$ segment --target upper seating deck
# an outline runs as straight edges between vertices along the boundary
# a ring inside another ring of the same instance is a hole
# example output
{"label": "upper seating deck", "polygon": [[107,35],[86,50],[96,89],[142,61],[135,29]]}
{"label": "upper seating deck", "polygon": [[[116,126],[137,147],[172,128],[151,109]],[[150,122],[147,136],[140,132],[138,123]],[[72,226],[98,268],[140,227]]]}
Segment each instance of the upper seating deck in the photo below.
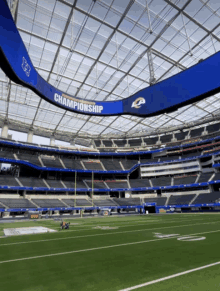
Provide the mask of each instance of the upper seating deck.
{"label": "upper seating deck", "polygon": [[180,132],[175,134],[175,137],[178,141],[183,140],[184,140],[187,135],[188,135],[188,131],[184,132]]}
{"label": "upper seating deck", "polygon": [[155,145],[158,140],[158,136],[154,137],[146,137],[144,138],[144,142],[148,145]]}
{"label": "upper seating deck", "polygon": [[[69,153],[70,155],[74,154],[79,155],[104,155],[108,153],[102,153],[94,149],[89,148],[85,150],[86,149],[84,149],[80,151],[77,149],[65,149],[56,147],[46,146],[39,146],[27,144],[28,143],[13,142],[6,139],[0,139],[0,145],[4,147],[8,145],[10,146],[10,148],[14,147],[14,149],[19,149],[19,151],[18,155],[24,154],[25,155],[29,154],[28,155],[32,154],[32,155],[37,152],[37,155],[42,155],[43,152],[50,152],[50,154],[55,155],[59,154],[61,155]],[[192,139],[186,140],[185,139],[181,146],[178,142],[176,147],[180,146],[181,147],[191,143],[201,143],[206,141],[206,139],[210,139],[214,140],[214,139],[218,140],[218,136],[214,137],[206,136],[202,136],[202,139]],[[112,151],[113,149],[112,155],[138,155],[137,149],[130,149],[130,151],[126,148],[126,152],[118,152],[117,154],[117,148],[112,147]],[[140,149],[141,150],[140,154],[142,154],[144,150],[144,152],[150,152],[148,153],[163,150],[167,149],[163,147],[161,149],[159,146],[149,149],[149,147],[145,149]],[[171,145],[167,144],[168,148],[171,147],[175,147],[173,142],[173,145],[169,144]],[[59,160],[54,162],[59,166],[60,168],[60,164]],[[26,157],[26,160],[30,160],[30,157]],[[39,164],[38,158],[36,162],[40,165],[41,165],[41,163]],[[71,164],[69,168],[74,168]],[[61,157],[66,160],[66,155],[65,157]],[[154,140],[158,141],[158,137]],[[65,164],[65,162],[68,164],[67,160],[63,163]],[[21,157],[21,161],[24,157]],[[47,164],[48,164],[46,160],[45,162]],[[162,137],[161,135],[161,139],[162,141]],[[62,163],[61,166],[62,168]]]}
{"label": "upper seating deck", "polygon": [[113,145],[113,144],[112,140],[102,140],[103,145],[106,147],[112,147]]}
{"label": "upper seating deck", "polygon": [[167,143],[171,142],[172,136],[172,134],[168,134],[160,136],[160,139],[161,143]]}
{"label": "upper seating deck", "polygon": [[130,146],[131,147],[140,147],[142,142],[143,141],[139,138],[137,139],[129,139],[128,143]]}
{"label": "upper seating deck", "polygon": [[200,127],[202,128],[197,128],[190,131],[190,135],[191,139],[192,137],[196,137],[201,136],[203,131],[204,131],[204,127]]}
{"label": "upper seating deck", "polygon": [[[174,145],[179,143],[182,142],[186,142],[191,139],[196,138],[205,138],[202,134],[205,129],[204,125],[200,127],[192,129],[186,129],[182,131],[170,133],[166,133],[159,136],[147,137],[143,137],[144,142],[148,145],[151,146],[155,146],[158,140],[163,144],[169,144],[173,143]],[[130,147],[141,147],[142,145],[142,139],[140,138],[134,138],[122,139],[118,138],[120,139],[106,140],[102,140],[101,144],[101,140],[97,140],[97,139],[94,141],[97,148],[100,148],[101,151],[103,147],[102,144],[107,147],[113,147],[113,149],[115,144],[118,148],[120,148],[125,147],[127,143]],[[218,123],[206,126],[206,129],[207,133],[208,131],[208,135],[219,131],[220,129],[220,124]],[[177,140],[177,142],[171,141],[173,137]]]}
{"label": "upper seating deck", "polygon": [[126,143],[127,145],[127,140],[125,139],[117,139],[119,140],[114,140],[114,144],[115,144],[119,147],[125,147]]}
{"label": "upper seating deck", "polygon": [[220,123],[215,123],[217,124],[212,124],[207,126],[206,129],[209,133],[211,133],[216,132],[220,130]]}

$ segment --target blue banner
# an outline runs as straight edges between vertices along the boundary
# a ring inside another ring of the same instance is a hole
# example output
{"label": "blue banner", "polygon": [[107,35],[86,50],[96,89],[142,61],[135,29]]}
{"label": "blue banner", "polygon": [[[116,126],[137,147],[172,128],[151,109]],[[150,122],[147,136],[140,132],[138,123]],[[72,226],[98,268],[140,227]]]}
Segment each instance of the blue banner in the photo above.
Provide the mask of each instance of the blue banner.
{"label": "blue banner", "polygon": [[23,42],[17,29],[8,6],[6,0],[0,0],[0,57],[1,59],[0,66],[7,76],[14,82],[29,88],[47,101],[66,110],[84,114],[102,116],[127,114],[145,117],[159,114],[160,113],[173,111],[180,107],[210,96],[216,93],[220,92],[220,80],[219,76],[220,60],[220,54],[219,52],[188,69],[176,75],[154,85],[146,88],[125,99],[116,101],[98,101],[83,99],[63,92],[57,89],[45,81],[38,73],[33,65]]}

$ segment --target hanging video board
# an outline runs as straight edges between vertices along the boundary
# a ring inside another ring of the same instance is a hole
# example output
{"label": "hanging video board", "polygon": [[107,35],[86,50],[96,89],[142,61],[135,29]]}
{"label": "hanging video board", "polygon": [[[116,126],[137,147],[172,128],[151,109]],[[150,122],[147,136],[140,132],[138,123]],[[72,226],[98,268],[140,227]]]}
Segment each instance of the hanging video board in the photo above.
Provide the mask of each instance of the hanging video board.
{"label": "hanging video board", "polygon": [[67,110],[83,114],[103,116],[128,114],[143,117],[151,116],[166,112],[173,111],[183,106],[220,92],[220,80],[219,76],[220,66],[220,54],[219,52],[186,70],[154,85],[146,88],[125,99],[114,101],[98,101],[83,99],[66,93],[59,90],[51,85],[39,75],[34,67],[12,17],[10,10],[7,4],[6,0],[0,0],[0,66],[7,76],[16,83],[29,88],[42,98],[55,105]]}

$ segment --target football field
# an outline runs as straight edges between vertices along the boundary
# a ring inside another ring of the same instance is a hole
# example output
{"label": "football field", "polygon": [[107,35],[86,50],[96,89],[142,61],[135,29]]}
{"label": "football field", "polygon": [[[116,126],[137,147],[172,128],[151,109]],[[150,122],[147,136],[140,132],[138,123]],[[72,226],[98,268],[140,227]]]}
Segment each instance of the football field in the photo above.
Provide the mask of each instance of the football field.
{"label": "football field", "polygon": [[[82,218],[65,220],[71,222],[70,230],[60,230],[59,221],[49,220],[26,221],[0,224],[0,278],[1,290],[7,291],[12,290],[34,291],[111,290],[205,290],[220,290],[220,214],[216,213],[208,214],[179,214],[159,215]],[[41,226],[56,230],[57,232],[50,233],[4,237],[3,229],[10,228],[30,227],[33,226]]]}

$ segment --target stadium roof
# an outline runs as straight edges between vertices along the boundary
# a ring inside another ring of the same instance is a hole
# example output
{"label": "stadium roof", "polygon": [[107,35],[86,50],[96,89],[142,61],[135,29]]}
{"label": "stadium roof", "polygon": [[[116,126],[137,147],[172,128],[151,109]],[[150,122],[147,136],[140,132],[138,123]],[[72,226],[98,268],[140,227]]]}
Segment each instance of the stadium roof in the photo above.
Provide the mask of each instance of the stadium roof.
{"label": "stadium roof", "polygon": [[[219,0],[130,0],[124,1],[118,0],[8,0],[13,15],[19,31],[34,65],[41,76],[51,84],[63,91],[86,99],[103,100],[117,100],[128,97],[143,88],[167,78],[193,65],[218,51],[220,47],[220,4]],[[219,114],[220,100],[220,93],[206,99],[184,107],[174,112],[153,117],[145,118],[130,116],[115,116],[107,117],[89,116],[70,112],[54,106],[40,98],[30,90],[15,84],[6,78],[5,74],[0,69],[0,122],[9,121],[10,128],[26,132],[33,129],[35,133],[45,136],[55,135],[64,140],[69,140],[73,137],[90,135],[97,136],[124,136],[142,131],[150,132],[181,127],[196,121],[214,117]]]}

